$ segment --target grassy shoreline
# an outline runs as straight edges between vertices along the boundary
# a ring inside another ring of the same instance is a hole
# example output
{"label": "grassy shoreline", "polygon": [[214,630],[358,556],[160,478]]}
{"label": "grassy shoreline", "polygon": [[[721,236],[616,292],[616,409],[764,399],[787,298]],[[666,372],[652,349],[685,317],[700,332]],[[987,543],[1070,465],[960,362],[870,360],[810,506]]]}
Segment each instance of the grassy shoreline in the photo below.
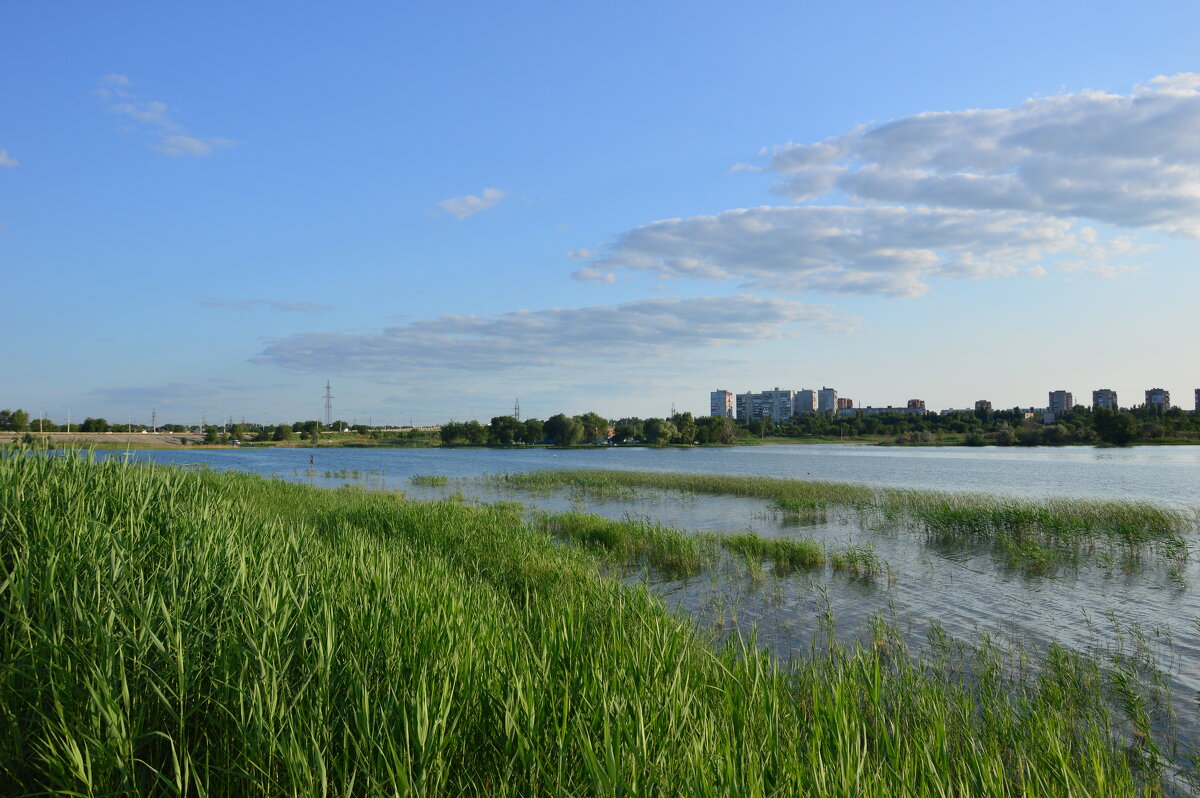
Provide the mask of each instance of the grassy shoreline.
{"label": "grassy shoreline", "polygon": [[[512,508],[407,502],[393,494],[318,489],[250,476],[12,451],[0,454],[0,794],[611,795],[623,794],[768,795],[1130,795],[1160,789],[1164,758],[1152,738],[1135,733],[1144,716],[1117,717],[1107,704],[1105,675],[1074,654],[1050,650],[1041,676],[1025,679],[985,652],[970,663],[918,659],[890,644],[851,649],[829,642],[785,665],[748,640],[722,648],[647,592],[602,575],[598,557],[582,547],[566,547]],[[1132,738],[1117,731],[1134,723]]]}

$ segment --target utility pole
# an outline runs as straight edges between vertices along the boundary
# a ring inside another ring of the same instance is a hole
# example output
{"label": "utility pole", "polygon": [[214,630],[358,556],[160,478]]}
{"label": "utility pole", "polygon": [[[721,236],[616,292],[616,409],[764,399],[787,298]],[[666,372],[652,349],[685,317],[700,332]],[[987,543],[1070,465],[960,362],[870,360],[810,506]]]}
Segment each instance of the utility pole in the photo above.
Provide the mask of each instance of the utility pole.
{"label": "utility pole", "polygon": [[71,430],[71,418],[70,409],[68,405],[67,410],[67,433],[69,434]]}
{"label": "utility pole", "polygon": [[152,409],[152,432],[157,433],[157,416],[156,409]]}

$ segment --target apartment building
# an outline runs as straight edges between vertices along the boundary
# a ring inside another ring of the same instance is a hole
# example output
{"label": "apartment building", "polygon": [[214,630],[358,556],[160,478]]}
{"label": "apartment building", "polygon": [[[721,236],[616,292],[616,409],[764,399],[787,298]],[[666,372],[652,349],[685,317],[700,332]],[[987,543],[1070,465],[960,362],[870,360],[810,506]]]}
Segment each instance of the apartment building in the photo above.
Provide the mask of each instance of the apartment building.
{"label": "apartment building", "polygon": [[854,399],[839,397],[837,400],[837,410],[840,412],[845,410],[854,409]]}
{"label": "apartment building", "polygon": [[793,400],[793,415],[799,415],[816,412],[817,407],[817,403],[816,391],[809,389],[803,389],[795,392]]}
{"label": "apartment building", "polygon": [[817,394],[817,408],[818,412],[836,414],[837,410],[837,390],[826,387],[823,387]]}
{"label": "apartment building", "polygon": [[1104,409],[1115,410],[1119,408],[1117,393],[1114,389],[1099,389],[1092,392],[1092,405],[1094,409]]}
{"label": "apartment building", "polygon": [[1161,410],[1166,410],[1171,408],[1170,395],[1168,390],[1160,388],[1152,388],[1145,391],[1145,403],[1147,407],[1154,407]]}
{"label": "apartment building", "polygon": [[731,418],[735,418],[735,398],[733,393],[729,391],[719,390],[710,393],[710,416],[717,416]]}
{"label": "apartment building", "polygon": [[907,408],[911,410],[914,409],[918,409],[922,411],[926,411],[926,404],[924,400],[918,399],[911,399],[907,401]]}
{"label": "apartment building", "polygon": [[988,400],[979,400],[975,402],[974,408],[976,412],[985,412],[990,413],[992,410],[992,403]]}
{"label": "apartment building", "polygon": [[1073,393],[1063,390],[1049,391],[1048,413],[1061,414],[1069,412],[1074,408]]}

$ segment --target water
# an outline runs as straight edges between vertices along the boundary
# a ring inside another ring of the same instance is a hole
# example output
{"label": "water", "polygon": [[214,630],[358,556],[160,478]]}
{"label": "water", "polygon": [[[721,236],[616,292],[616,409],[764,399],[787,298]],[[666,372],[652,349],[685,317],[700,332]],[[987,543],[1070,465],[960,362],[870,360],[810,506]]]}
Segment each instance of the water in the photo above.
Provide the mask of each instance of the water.
{"label": "water", "polygon": [[[715,473],[848,482],[902,488],[1140,500],[1191,508],[1200,506],[1200,447],[1018,449],[906,448],[822,445],[679,449],[490,450],[486,449],[315,449],[163,450],[99,454],[246,471],[327,487],[350,484],[404,492],[412,499],[434,499],[457,493],[484,501],[515,499],[546,510],[582,509],[610,517],[640,516],[687,529],[726,531],[751,529],[765,536],[813,536],[835,547],[867,541],[895,569],[895,578],[854,578],[828,568],[778,577],[767,565],[761,575],[750,575],[743,564],[729,558],[709,573],[686,580],[640,574],[668,602],[724,633],[756,631],[758,642],[781,656],[808,650],[832,611],[840,639],[863,638],[869,617],[884,613],[912,642],[919,643],[935,622],[959,639],[974,640],[984,632],[1014,646],[1041,647],[1054,640],[1080,651],[1129,653],[1132,646],[1147,648],[1156,658],[1172,695],[1181,739],[1200,742],[1200,567],[1197,563],[1103,561],[1095,556],[1038,576],[1011,567],[986,544],[932,544],[918,530],[864,521],[853,513],[832,511],[823,523],[800,527],[785,522],[764,501],[724,496],[684,496],[661,492],[635,499],[600,499],[568,493],[533,495],[495,489],[476,480],[481,475],[549,468],[594,468]],[[415,473],[451,476],[446,487],[416,487],[407,482]]]}

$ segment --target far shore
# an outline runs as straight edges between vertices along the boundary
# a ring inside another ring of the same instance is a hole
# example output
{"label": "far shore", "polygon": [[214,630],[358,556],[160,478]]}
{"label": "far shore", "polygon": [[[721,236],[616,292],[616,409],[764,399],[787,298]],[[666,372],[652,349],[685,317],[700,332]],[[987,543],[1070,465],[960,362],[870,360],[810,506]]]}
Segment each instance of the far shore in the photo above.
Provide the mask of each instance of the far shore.
{"label": "far shore", "polygon": [[[104,449],[146,449],[157,450],[194,449],[343,448],[384,449],[440,448],[450,449],[481,448],[552,449],[550,445],[499,447],[457,444],[446,446],[436,443],[416,445],[395,445],[376,442],[353,435],[339,435],[331,439],[323,439],[316,447],[312,442],[298,438],[286,441],[251,441],[241,445],[212,443],[204,443],[204,436],[199,433],[54,432],[42,433],[31,431],[30,435],[43,444],[47,441],[54,446],[77,446]],[[898,443],[893,436],[880,436],[845,438],[823,437],[791,438],[739,438],[732,446],[797,446],[833,444],[903,448],[967,447],[960,436],[948,435],[932,441]],[[1162,439],[1133,442],[1131,446],[1179,446],[1200,445],[1199,440]],[[17,444],[28,433],[0,432],[0,446]],[[993,445],[968,448],[1058,448],[1098,445],[1094,443],[1067,443],[1054,446],[1030,447],[1011,446],[997,447]],[[718,444],[695,445],[671,444],[663,448],[729,448]],[[573,449],[601,449],[609,446],[580,445]],[[643,447],[647,444],[612,444],[616,448],[632,446]]]}

